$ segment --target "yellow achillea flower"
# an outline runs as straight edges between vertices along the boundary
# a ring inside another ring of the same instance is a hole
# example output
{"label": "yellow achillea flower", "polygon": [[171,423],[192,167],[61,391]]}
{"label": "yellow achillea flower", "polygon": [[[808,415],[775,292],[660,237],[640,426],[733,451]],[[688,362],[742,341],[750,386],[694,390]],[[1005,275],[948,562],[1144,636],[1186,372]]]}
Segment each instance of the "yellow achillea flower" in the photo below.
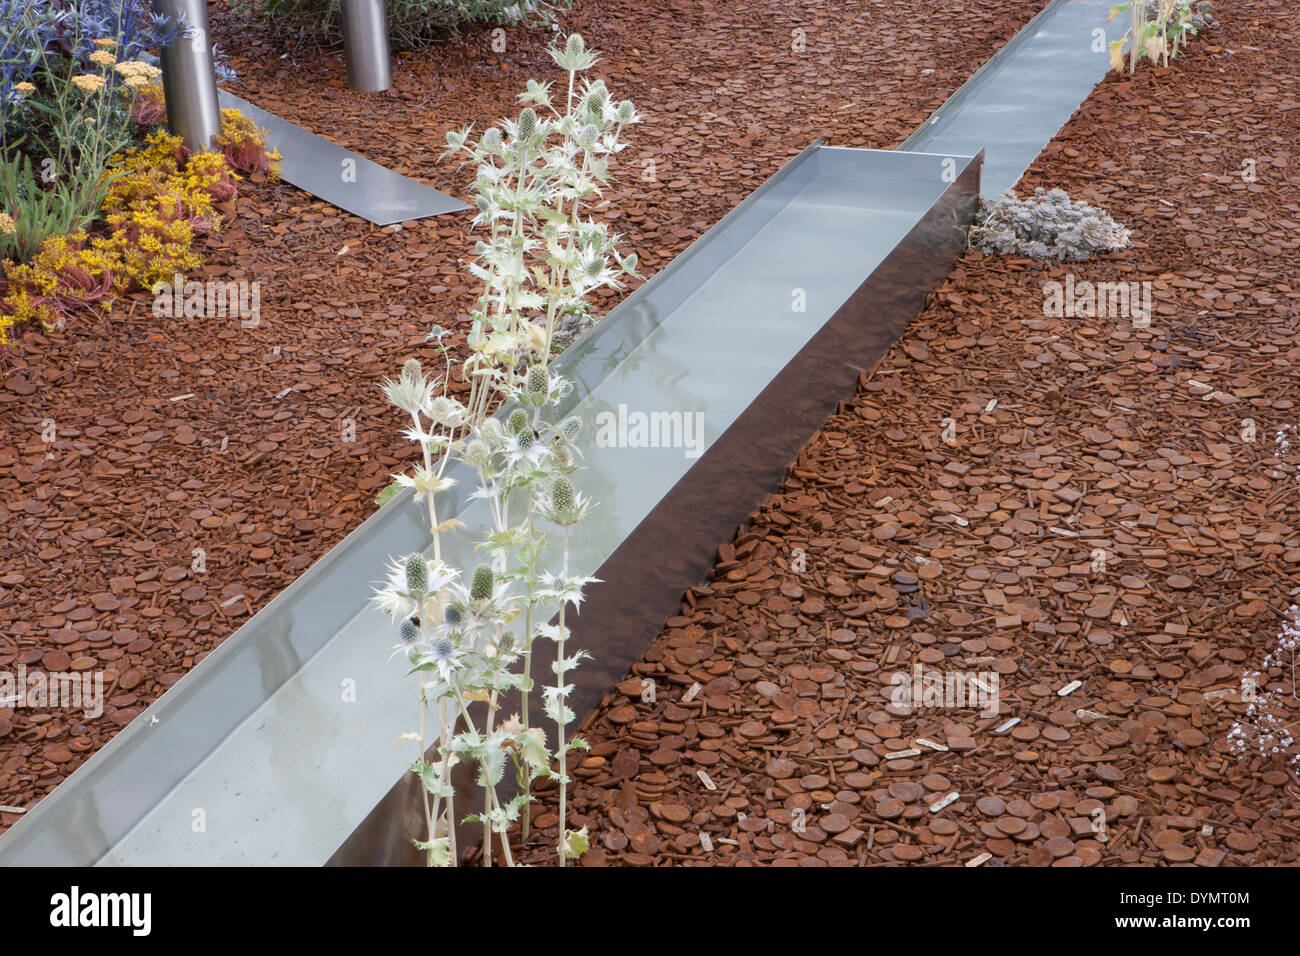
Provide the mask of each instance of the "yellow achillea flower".
{"label": "yellow achillea flower", "polygon": [[16,222],[6,213],[0,212],[0,234],[11,235],[16,232]]}
{"label": "yellow achillea flower", "polygon": [[115,64],[113,68],[117,73],[125,78],[140,76],[151,80],[157,78],[162,74],[160,69],[142,61],[129,61]]}
{"label": "yellow achillea flower", "polygon": [[86,93],[94,93],[99,91],[103,88],[105,81],[103,77],[95,74],[82,74],[72,78],[71,82],[80,90]]}
{"label": "yellow achillea flower", "polygon": [[98,65],[109,67],[114,66],[117,62],[116,58],[113,54],[103,50],[96,50],[89,55],[89,61]]}
{"label": "yellow achillea flower", "polygon": [[138,90],[151,85],[151,81],[145,77],[140,75],[130,75],[123,82],[128,89],[134,90]]}
{"label": "yellow achillea flower", "polygon": [[15,91],[25,94],[30,94],[36,91],[35,85],[29,82],[26,81],[15,84],[14,87]]}
{"label": "yellow achillea flower", "polygon": [[93,41],[94,45],[103,49],[111,49],[117,45],[113,39],[107,38],[98,38]]}

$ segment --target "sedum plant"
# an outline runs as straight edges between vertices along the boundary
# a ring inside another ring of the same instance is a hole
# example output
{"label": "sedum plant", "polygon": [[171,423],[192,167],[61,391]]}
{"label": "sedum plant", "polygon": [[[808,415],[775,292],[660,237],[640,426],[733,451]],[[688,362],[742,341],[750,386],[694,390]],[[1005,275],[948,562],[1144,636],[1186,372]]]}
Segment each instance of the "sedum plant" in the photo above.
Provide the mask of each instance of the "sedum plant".
{"label": "sedum plant", "polygon": [[[405,435],[421,447],[421,461],[384,494],[409,486],[427,510],[433,552],[395,558],[374,600],[396,623],[400,636],[394,652],[404,655],[419,680],[420,730],[404,736],[420,748],[412,768],[424,786],[425,834],[417,842],[431,865],[454,865],[458,857],[455,823],[459,818],[482,824],[482,862],[490,866],[495,845],[512,865],[508,831],[518,821],[524,841],[529,838],[531,786],[542,777],[555,781],[560,798],[556,858],[561,867],[586,850],[587,831],[567,828],[567,755],[587,744],[570,736],[569,674],[587,655],[568,646],[567,615],[592,579],[570,573],[570,531],[592,507],[573,482],[581,462],[575,443],[583,424],[577,416],[555,419],[573,385],[549,369],[553,341],[592,322],[589,297],[597,288],[622,288],[622,277],[634,274],[635,257],[617,252],[619,238],[587,214],[609,178],[609,157],[622,150],[621,131],[639,119],[630,101],[614,103],[601,80],[578,79],[597,60],[577,34],[549,53],[568,76],[564,99],[552,99],[550,83],[529,82],[520,116],[489,128],[475,141],[469,129],[448,134],[449,154],[463,154],[475,163],[475,224],[488,230],[469,269],[484,284],[467,338],[469,353],[457,371],[470,386],[463,402],[449,390],[456,369],[440,328],[433,331],[445,368],[432,376],[413,358],[383,388],[388,400],[411,418]],[[471,499],[483,502],[490,517],[488,534],[475,545],[483,560],[472,568],[454,568],[444,560],[443,536],[464,527],[438,513],[438,496],[453,487],[446,468],[457,459],[477,475]],[[553,744],[529,712],[533,651],[538,639],[556,642],[553,679],[542,691],[543,713],[555,726]],[[450,774],[462,762],[473,764],[482,794],[481,812],[460,818]],[[519,795],[503,803],[496,789],[513,769]]]}
{"label": "sedum plant", "polygon": [[[1162,66],[1168,66],[1169,60],[1177,56],[1187,37],[1217,25],[1214,19],[1213,5],[1207,0],[1200,0],[1194,4],[1192,0],[1129,0],[1112,8],[1108,20],[1112,20],[1121,13],[1127,13],[1129,22],[1124,37],[1110,44],[1110,68],[1123,72],[1127,61],[1128,73],[1134,73],[1142,57]],[[1127,42],[1128,48],[1125,54],[1124,47]]]}
{"label": "sedum plant", "polygon": [[1031,199],[1019,199],[1011,189],[995,200],[982,199],[969,235],[969,246],[988,254],[1014,254],[1036,259],[1085,260],[1100,252],[1128,248],[1131,232],[1120,226],[1105,212],[1083,201],[1072,201],[1063,189],[1045,190],[1039,187]]}

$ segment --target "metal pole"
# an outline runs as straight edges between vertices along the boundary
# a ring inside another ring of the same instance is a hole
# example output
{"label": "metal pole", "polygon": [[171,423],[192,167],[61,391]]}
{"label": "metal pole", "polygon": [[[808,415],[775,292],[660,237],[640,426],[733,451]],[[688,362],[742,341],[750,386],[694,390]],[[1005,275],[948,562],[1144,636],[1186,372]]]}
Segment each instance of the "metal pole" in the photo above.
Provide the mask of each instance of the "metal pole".
{"label": "metal pole", "polygon": [[212,45],[206,0],[153,0],[154,12],[175,21],[183,19],[186,26],[184,34],[161,50],[164,91],[170,132],[181,137],[188,148],[197,152],[210,150],[213,137],[220,132],[220,117],[214,68],[211,51]]}
{"label": "metal pole", "polygon": [[372,92],[387,90],[392,85],[389,43],[387,29],[386,0],[341,0],[342,24],[349,87],[355,91]]}

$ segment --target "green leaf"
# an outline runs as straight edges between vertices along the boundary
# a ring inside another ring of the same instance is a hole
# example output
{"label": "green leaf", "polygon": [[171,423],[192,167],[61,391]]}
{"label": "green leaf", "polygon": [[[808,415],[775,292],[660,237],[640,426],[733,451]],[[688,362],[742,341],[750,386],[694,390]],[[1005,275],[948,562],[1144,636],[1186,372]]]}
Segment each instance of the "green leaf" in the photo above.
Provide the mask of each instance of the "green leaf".
{"label": "green leaf", "polygon": [[394,498],[402,489],[402,485],[395,480],[377,494],[375,499],[378,506],[381,507]]}
{"label": "green leaf", "polygon": [[562,848],[566,858],[575,860],[581,857],[589,849],[589,839],[587,827],[584,826],[580,831],[567,830]]}

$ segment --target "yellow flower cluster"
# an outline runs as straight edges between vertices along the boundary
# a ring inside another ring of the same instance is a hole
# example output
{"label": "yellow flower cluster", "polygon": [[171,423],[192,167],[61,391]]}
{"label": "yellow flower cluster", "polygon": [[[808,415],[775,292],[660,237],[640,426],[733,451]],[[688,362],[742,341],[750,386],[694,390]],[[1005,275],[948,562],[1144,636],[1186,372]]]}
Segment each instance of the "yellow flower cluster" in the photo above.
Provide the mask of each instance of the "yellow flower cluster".
{"label": "yellow flower cluster", "polygon": [[83,232],[46,239],[31,262],[23,265],[7,264],[8,287],[0,304],[0,347],[9,343],[8,330],[17,322],[38,322],[48,327],[60,323],[63,314],[93,303],[105,309],[111,300],[106,289],[121,292],[133,287],[149,288],[158,281],[199,268],[203,259],[193,247],[196,232],[217,232],[221,220],[214,203],[235,198],[237,177],[219,153],[199,153],[185,158],[181,139],[157,130],[140,146],[116,156],[109,173],[114,176],[102,209],[111,233],[88,240]]}
{"label": "yellow flower cluster", "polygon": [[104,77],[96,74],[81,74],[71,79],[72,84],[82,91],[89,94],[98,92],[103,89],[105,82]]}
{"label": "yellow flower cluster", "polygon": [[112,67],[117,64],[116,57],[111,53],[104,50],[96,50],[89,54],[89,61],[99,66]]}
{"label": "yellow flower cluster", "polygon": [[161,69],[141,61],[129,61],[118,63],[114,62],[113,67],[114,71],[127,80],[133,77],[141,77],[148,81],[156,80],[161,75]]}
{"label": "yellow flower cluster", "polygon": [[12,217],[6,213],[0,212],[0,234],[9,235],[13,235],[16,231],[16,224]]}
{"label": "yellow flower cluster", "polygon": [[273,180],[279,178],[281,156],[278,151],[267,152],[265,131],[258,127],[255,122],[235,109],[222,109],[221,114],[221,130],[214,140],[214,144],[226,157],[234,168],[247,173],[265,172]]}
{"label": "yellow flower cluster", "polygon": [[9,288],[0,306],[0,346],[9,345],[9,327],[19,322],[38,322],[48,328],[60,325],[62,318],[57,307],[62,302],[93,304],[106,311],[110,300],[106,294],[113,280],[115,262],[112,255],[96,248],[87,248],[85,231],[77,231],[70,234],[46,239],[30,263],[15,266],[7,272]]}
{"label": "yellow flower cluster", "polygon": [[14,86],[15,91],[27,95],[36,92],[36,86],[30,82],[24,81],[16,84]]}
{"label": "yellow flower cluster", "polygon": [[95,46],[104,49],[110,49],[116,46],[116,41],[110,38],[98,38],[92,41]]}

